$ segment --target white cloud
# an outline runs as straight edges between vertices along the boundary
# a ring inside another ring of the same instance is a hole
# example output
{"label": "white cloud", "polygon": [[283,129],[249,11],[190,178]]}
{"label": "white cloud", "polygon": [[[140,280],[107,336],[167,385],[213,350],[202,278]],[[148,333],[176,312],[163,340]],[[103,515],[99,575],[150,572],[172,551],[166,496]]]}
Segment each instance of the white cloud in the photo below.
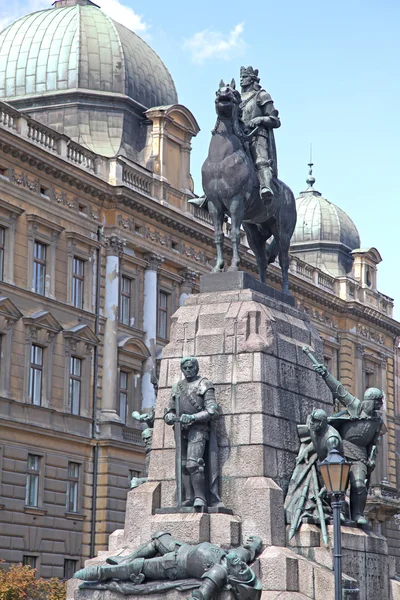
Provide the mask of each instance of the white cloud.
{"label": "white cloud", "polygon": [[[133,9],[117,0],[93,0],[94,3],[100,6],[103,11],[116,21],[123,24],[128,28],[136,32],[143,32],[147,31],[148,27],[142,16],[135,13]],[[23,2],[20,0],[8,0],[7,6],[6,10],[2,10],[0,17],[0,31],[19,18],[27,14],[40,10],[51,8],[52,0],[30,0]]]}
{"label": "white cloud", "polygon": [[184,44],[184,48],[188,50],[191,54],[192,61],[200,64],[209,59],[215,59],[228,60],[234,56],[238,56],[244,51],[246,44],[242,36],[244,29],[244,23],[239,23],[227,34],[217,31],[213,31],[208,29],[194,34],[190,39],[185,40]]}

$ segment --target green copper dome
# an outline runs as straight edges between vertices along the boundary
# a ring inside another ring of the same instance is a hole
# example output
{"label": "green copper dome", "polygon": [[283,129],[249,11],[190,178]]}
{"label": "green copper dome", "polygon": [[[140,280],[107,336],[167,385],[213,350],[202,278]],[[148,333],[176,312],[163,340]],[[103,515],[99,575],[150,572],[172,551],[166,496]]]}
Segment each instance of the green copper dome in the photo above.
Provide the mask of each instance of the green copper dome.
{"label": "green copper dome", "polygon": [[315,180],[310,170],[310,176],[307,180],[309,187],[296,199],[297,215],[297,221],[291,242],[291,253],[305,261],[333,276],[345,275],[351,271],[353,262],[352,250],[360,247],[360,237],[356,226],[349,216],[340,208],[326,199],[313,187]]}
{"label": "green copper dome", "polygon": [[17,97],[47,93],[75,88],[125,94],[146,108],[162,105],[177,103],[177,93],[171,76],[159,57],[140,37],[109,17],[94,4],[76,5],[48,9],[25,16],[6,28],[0,35],[0,97],[7,100]]}
{"label": "green copper dome", "polygon": [[[144,110],[155,106],[175,104],[178,100],[174,83],[170,74],[158,55],[137,35],[122,25],[114,21],[89,0],[56,0],[55,7],[30,14],[13,23],[0,34],[0,98],[80,142],[97,152],[107,155],[115,155],[126,142],[121,138],[127,138],[136,133],[132,115],[143,117]],[[137,153],[141,149],[125,147],[127,154]],[[73,103],[79,107],[74,112],[71,107]]]}

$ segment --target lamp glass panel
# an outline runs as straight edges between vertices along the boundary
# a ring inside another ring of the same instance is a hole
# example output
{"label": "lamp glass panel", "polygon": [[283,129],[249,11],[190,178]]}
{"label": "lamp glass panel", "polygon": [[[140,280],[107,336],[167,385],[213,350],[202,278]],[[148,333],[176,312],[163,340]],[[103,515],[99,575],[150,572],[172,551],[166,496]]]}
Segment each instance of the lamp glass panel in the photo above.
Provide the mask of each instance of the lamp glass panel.
{"label": "lamp glass panel", "polygon": [[349,463],[345,463],[341,465],[343,466],[342,467],[341,485],[340,489],[343,493],[344,492],[346,491],[349,474],[350,469],[351,465]]}
{"label": "lamp glass panel", "polygon": [[328,468],[332,488],[332,492],[337,492],[341,491],[342,471],[342,463],[331,463]]}
{"label": "lamp glass panel", "polygon": [[325,486],[326,487],[328,492],[332,492],[331,482],[329,476],[328,465],[323,463],[319,465],[319,469]]}

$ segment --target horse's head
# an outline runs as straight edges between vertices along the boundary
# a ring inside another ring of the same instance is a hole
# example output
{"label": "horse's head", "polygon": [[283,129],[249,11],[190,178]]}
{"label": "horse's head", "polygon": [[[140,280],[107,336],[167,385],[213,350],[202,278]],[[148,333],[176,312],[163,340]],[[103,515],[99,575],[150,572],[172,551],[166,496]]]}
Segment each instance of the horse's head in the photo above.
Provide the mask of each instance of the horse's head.
{"label": "horse's head", "polygon": [[221,118],[235,118],[236,116],[240,119],[241,108],[240,110],[241,95],[236,89],[235,81],[233,78],[230,84],[225,84],[223,80],[221,80],[219,87],[216,93],[216,97],[215,102],[217,115]]}

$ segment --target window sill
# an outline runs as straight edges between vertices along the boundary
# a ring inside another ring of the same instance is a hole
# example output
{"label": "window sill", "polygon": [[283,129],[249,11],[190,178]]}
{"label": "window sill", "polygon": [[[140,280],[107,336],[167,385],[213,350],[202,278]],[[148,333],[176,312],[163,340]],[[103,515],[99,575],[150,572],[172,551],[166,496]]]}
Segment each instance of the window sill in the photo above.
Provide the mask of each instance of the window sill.
{"label": "window sill", "polygon": [[78,521],[82,521],[86,519],[86,515],[82,514],[84,513],[65,512],[65,517],[72,520]]}
{"label": "window sill", "polygon": [[25,506],[24,508],[24,512],[29,514],[40,515],[46,515],[48,511],[45,509],[39,507]]}

